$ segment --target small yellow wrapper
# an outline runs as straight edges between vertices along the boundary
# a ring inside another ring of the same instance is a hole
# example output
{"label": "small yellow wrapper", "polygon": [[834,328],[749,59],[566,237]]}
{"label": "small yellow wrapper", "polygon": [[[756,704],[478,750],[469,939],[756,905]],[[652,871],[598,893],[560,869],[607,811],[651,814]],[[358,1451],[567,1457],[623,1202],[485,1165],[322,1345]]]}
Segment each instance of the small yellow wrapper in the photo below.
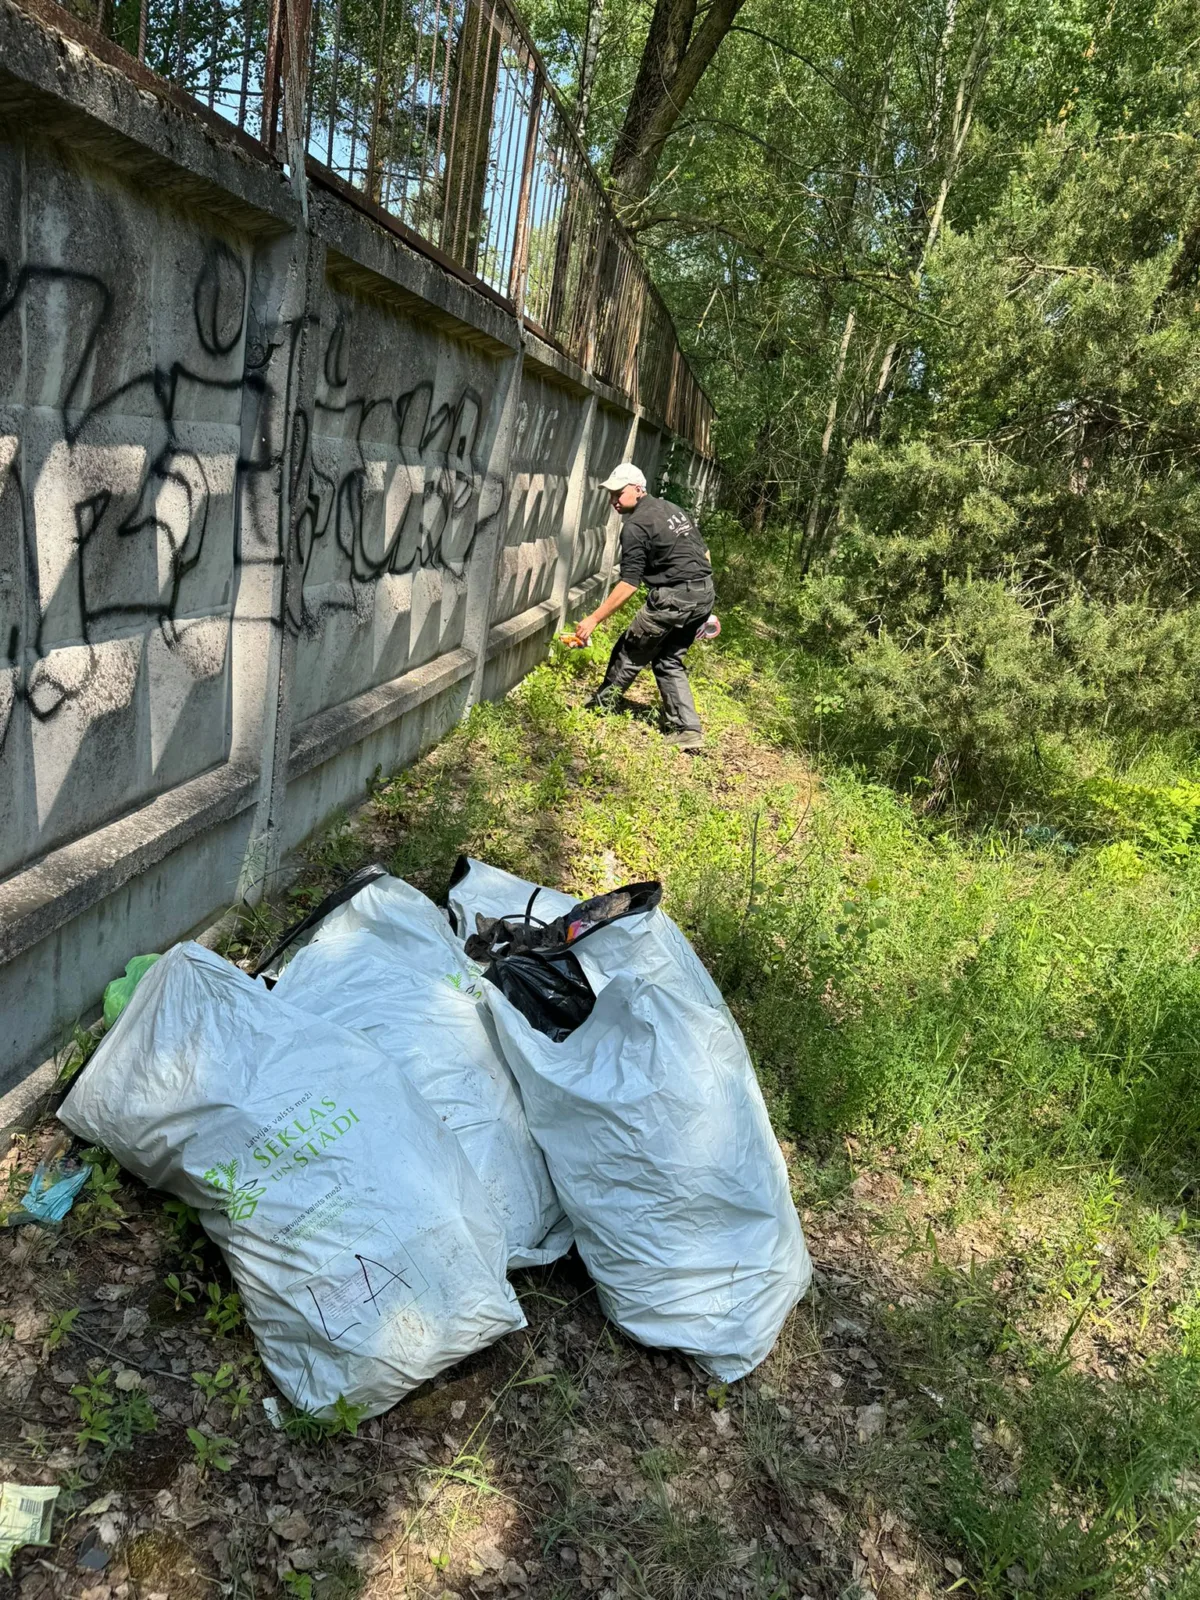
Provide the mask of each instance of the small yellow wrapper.
{"label": "small yellow wrapper", "polygon": [[60,1491],[58,1487],[28,1486],[5,1482],[0,1487],[0,1571],[11,1572],[11,1557],[20,1546],[43,1546],[49,1544],[53,1508]]}

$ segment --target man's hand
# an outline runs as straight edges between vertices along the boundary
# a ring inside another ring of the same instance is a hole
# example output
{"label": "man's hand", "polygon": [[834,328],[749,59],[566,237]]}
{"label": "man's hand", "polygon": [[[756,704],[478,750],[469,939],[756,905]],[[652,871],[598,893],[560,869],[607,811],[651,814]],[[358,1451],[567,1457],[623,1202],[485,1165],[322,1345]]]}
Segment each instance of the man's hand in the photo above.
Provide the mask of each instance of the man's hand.
{"label": "man's hand", "polygon": [[576,625],[576,635],[586,644],[597,626],[606,620],[624,605],[637,593],[637,586],[620,580],[596,610]]}

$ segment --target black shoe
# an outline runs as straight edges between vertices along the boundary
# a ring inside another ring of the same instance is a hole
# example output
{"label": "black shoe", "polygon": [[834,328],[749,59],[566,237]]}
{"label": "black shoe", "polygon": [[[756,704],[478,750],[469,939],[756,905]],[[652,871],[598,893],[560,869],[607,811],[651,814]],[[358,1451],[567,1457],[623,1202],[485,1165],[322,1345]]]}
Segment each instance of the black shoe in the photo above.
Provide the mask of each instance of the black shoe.
{"label": "black shoe", "polygon": [[622,696],[610,690],[601,689],[588,696],[584,703],[584,709],[608,712],[616,710],[620,705]]}
{"label": "black shoe", "polygon": [[664,734],[665,743],[689,753],[696,753],[703,748],[703,736],[701,732],[696,730],[680,730]]}

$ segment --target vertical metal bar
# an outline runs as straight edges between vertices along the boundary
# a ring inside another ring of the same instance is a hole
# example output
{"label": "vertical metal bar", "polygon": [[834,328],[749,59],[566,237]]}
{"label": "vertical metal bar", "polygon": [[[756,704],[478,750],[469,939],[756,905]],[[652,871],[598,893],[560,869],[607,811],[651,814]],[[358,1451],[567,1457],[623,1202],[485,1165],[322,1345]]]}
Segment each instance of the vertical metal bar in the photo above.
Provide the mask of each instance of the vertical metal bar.
{"label": "vertical metal bar", "polygon": [[326,167],[333,170],[333,148],[337,119],[342,23],[343,19],[342,0],[337,0],[337,7],[335,25],[334,53],[329,114],[329,127],[326,158]]}
{"label": "vertical metal bar", "polygon": [[211,0],[213,16],[213,25],[210,43],[209,78],[207,101],[209,108],[213,108],[215,97],[220,34],[220,23],[224,20],[221,7],[221,0]]}
{"label": "vertical metal bar", "polygon": [[[474,125],[469,127],[470,155],[466,170],[468,183],[460,193],[459,210],[463,217],[462,238],[462,260],[469,270],[479,272],[484,238],[483,228],[487,203],[492,131],[497,119],[497,106],[504,63],[505,33],[497,10],[493,4],[489,14],[483,50],[483,76],[468,112]],[[498,159],[497,178],[500,172]]]}
{"label": "vertical metal bar", "polygon": [[383,79],[383,65],[385,45],[387,10],[387,0],[380,0],[380,26],[376,70],[375,93],[373,99],[369,132],[367,161],[364,188],[372,200],[377,200],[375,167],[378,133],[378,126],[382,111]]}
{"label": "vertical metal bar", "polygon": [[146,50],[149,0],[140,0],[137,56],[139,62],[145,63]]}
{"label": "vertical metal bar", "polygon": [[[466,75],[463,69],[468,59],[477,65],[483,22],[484,0],[467,0],[459,42],[459,56],[460,68],[455,78],[454,101],[451,113],[451,139],[447,154],[445,187],[443,206],[441,247],[457,261],[461,260],[458,236],[458,223],[463,190],[461,149],[464,139],[459,135],[465,133],[460,124],[465,120],[462,110],[463,87]],[[451,187],[456,177],[458,181],[458,196],[454,208],[454,224],[453,233],[448,242],[446,237],[450,219]],[[472,56],[467,57],[467,36],[472,6],[477,22]]]}
{"label": "vertical metal bar", "polygon": [[390,210],[392,185],[394,178],[394,160],[397,126],[403,89],[402,81],[398,86],[394,94],[389,95],[390,107],[390,127],[387,153],[382,167],[386,175],[386,180],[381,189],[380,203],[385,210]]}
{"label": "vertical metal bar", "polygon": [[267,48],[264,68],[263,107],[259,139],[270,150],[274,150],[279,101],[282,11],[282,0],[270,0]]}
{"label": "vertical metal bar", "polygon": [[[418,87],[421,80],[421,64],[428,0],[420,0],[420,11],[415,13],[414,48],[411,64],[412,74],[411,92],[407,97],[408,102],[407,121],[407,141],[404,153],[398,169],[403,173],[400,212],[402,217],[407,216],[413,145],[417,112]],[[400,114],[400,105],[402,94],[398,94],[393,114],[393,133]],[[389,164],[395,174],[394,147],[389,149]]]}
{"label": "vertical metal bar", "polygon": [[358,141],[362,63],[356,52],[354,59],[354,113],[350,151],[347,169],[347,182],[354,187],[354,167]]}
{"label": "vertical metal bar", "polygon": [[243,38],[242,63],[238,104],[237,126],[244,131],[246,120],[249,84],[251,36],[253,20],[253,0],[244,0],[243,9]]}
{"label": "vertical metal bar", "polygon": [[[421,8],[415,32],[412,93],[410,99],[408,139],[402,166],[404,174],[404,188],[400,214],[407,220],[411,168],[416,124],[418,115],[418,95],[422,72],[422,58],[426,19],[428,14],[428,0],[421,0]],[[431,62],[430,79],[431,86],[436,54],[436,24]]]}
{"label": "vertical metal bar", "polygon": [[[501,131],[497,146],[495,188],[497,217],[504,232],[497,230],[493,272],[489,280],[491,287],[503,294],[510,280],[516,240],[516,221],[511,202],[519,183],[519,169],[525,148],[523,138],[530,101],[522,99],[521,74],[529,64],[519,59],[516,72],[506,74],[505,104],[507,108],[501,125],[500,112],[501,70],[498,66],[491,113],[492,120]],[[532,88],[532,72],[528,78]]]}
{"label": "vertical metal bar", "polygon": [[524,282],[528,248],[528,233],[527,220],[533,164],[543,91],[541,73],[535,68],[529,116],[529,122],[518,197],[512,266],[510,271],[509,296],[518,318],[524,316]]}
{"label": "vertical metal bar", "polygon": [[311,147],[315,98],[315,88],[321,16],[321,0],[314,0],[314,7],[309,32],[309,58],[305,112],[304,145],[306,160]]}
{"label": "vertical metal bar", "polygon": [[435,0],[434,11],[430,41],[431,45],[429,75],[426,85],[425,119],[418,151],[418,173],[417,192],[413,209],[414,222],[418,223],[424,212],[430,140],[437,73],[437,54],[440,35],[442,11],[442,0]]}
{"label": "vertical metal bar", "polygon": [[[450,73],[454,39],[453,0],[449,0],[447,12],[448,24],[443,64],[443,73],[438,118],[438,129],[432,178],[434,189],[434,203],[436,207],[436,185],[441,175],[441,162]],[[465,27],[466,11],[464,3],[463,21]],[[435,242],[441,244],[441,232]],[[432,213],[430,219],[430,230],[432,236]]]}
{"label": "vertical metal bar", "polygon": [[181,85],[184,80],[184,61],[186,14],[186,6],[187,0],[178,0],[176,11],[176,25],[175,78]]}

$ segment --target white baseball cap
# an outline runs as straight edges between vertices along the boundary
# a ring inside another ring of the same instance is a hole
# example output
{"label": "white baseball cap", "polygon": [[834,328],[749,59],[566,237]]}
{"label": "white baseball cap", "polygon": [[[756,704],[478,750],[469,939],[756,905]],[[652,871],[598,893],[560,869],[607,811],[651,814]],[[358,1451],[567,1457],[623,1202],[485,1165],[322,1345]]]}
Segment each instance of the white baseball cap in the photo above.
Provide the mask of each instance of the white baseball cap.
{"label": "white baseball cap", "polygon": [[616,492],[632,484],[643,489],[647,489],[647,480],[644,472],[632,462],[623,462],[614,468],[607,479],[599,486],[607,491]]}

